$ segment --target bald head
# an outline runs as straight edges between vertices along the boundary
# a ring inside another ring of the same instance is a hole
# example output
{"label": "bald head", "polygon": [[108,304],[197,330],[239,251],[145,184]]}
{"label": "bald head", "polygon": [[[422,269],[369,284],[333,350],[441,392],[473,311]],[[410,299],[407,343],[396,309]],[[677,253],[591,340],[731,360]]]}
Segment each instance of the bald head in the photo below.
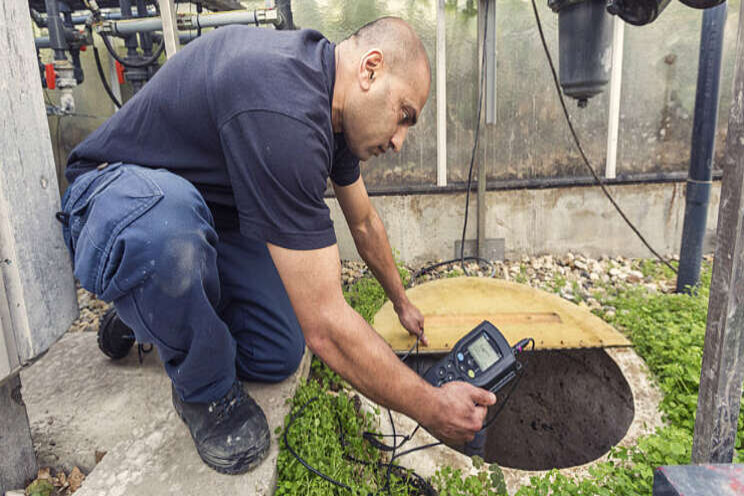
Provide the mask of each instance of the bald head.
{"label": "bald head", "polygon": [[430,80],[431,74],[428,56],[422,42],[408,23],[397,17],[382,17],[363,26],[343,42],[351,42],[358,50],[363,52],[372,49],[381,49],[384,54],[386,64],[392,72],[402,75],[419,68],[423,65]]}
{"label": "bald head", "polygon": [[400,151],[409,129],[415,125],[427,100],[431,84],[431,73],[428,58],[423,45],[413,29],[402,19],[391,17],[384,17],[366,25],[335,47],[336,71],[332,107],[332,120],[334,132],[344,132],[346,142],[353,154],[362,160],[383,154],[388,150]]}

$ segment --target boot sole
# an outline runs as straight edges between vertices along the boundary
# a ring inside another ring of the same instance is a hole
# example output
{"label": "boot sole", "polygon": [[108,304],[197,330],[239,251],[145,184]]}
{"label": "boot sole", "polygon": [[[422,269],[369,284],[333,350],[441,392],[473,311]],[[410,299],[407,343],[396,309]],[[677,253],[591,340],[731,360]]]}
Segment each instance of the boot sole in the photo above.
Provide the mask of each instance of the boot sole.
{"label": "boot sole", "polygon": [[[212,469],[220,473],[228,475],[237,475],[245,473],[253,469],[265,459],[268,453],[270,445],[270,437],[267,430],[266,441],[265,445],[256,452],[248,453],[236,463],[235,461],[227,462],[223,460],[209,456],[201,451],[195,446],[197,452],[204,463]],[[193,435],[181,411],[177,406],[175,402],[173,402],[174,409],[191,434],[193,441]]]}

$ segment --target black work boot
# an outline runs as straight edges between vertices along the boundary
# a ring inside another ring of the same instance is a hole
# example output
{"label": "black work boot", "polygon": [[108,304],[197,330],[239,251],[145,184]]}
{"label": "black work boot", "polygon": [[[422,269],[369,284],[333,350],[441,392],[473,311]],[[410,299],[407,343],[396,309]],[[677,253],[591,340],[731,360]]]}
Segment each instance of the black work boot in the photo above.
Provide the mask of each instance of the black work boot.
{"label": "black work boot", "polygon": [[220,473],[235,474],[246,472],[258,464],[267,455],[270,442],[270,437],[267,420],[261,408],[243,389],[240,381],[235,381],[231,388],[223,398],[209,403],[188,403],[181,400],[174,387],[172,385],[172,397],[175,410],[188,427],[200,456],[207,465]]}

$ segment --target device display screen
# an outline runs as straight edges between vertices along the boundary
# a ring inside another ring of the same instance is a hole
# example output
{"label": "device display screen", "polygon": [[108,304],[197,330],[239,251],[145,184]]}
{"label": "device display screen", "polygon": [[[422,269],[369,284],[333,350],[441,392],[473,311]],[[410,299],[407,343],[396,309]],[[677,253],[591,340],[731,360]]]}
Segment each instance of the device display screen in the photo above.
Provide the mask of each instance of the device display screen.
{"label": "device display screen", "polygon": [[469,353],[470,353],[480,369],[484,371],[490,367],[502,357],[489,343],[484,336],[481,336],[473,342],[468,348]]}

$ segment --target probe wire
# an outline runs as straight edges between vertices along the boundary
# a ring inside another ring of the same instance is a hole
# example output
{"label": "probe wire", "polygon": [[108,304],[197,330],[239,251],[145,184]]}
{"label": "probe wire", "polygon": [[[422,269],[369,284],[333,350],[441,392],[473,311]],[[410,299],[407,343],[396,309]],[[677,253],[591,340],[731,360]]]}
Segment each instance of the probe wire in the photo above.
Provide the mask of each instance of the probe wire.
{"label": "probe wire", "polygon": [[607,188],[604,180],[600,178],[590,163],[583,149],[570,117],[560,85],[552,58],[546,42],[535,0],[531,0],[533,10],[537,26],[541,40],[550,68],[555,86],[563,111],[564,115],[575,144],[581,156],[586,167],[616,210],[626,223],[643,243],[656,257],[676,274],[678,270],[673,266],[655,250],[625,214]]}

